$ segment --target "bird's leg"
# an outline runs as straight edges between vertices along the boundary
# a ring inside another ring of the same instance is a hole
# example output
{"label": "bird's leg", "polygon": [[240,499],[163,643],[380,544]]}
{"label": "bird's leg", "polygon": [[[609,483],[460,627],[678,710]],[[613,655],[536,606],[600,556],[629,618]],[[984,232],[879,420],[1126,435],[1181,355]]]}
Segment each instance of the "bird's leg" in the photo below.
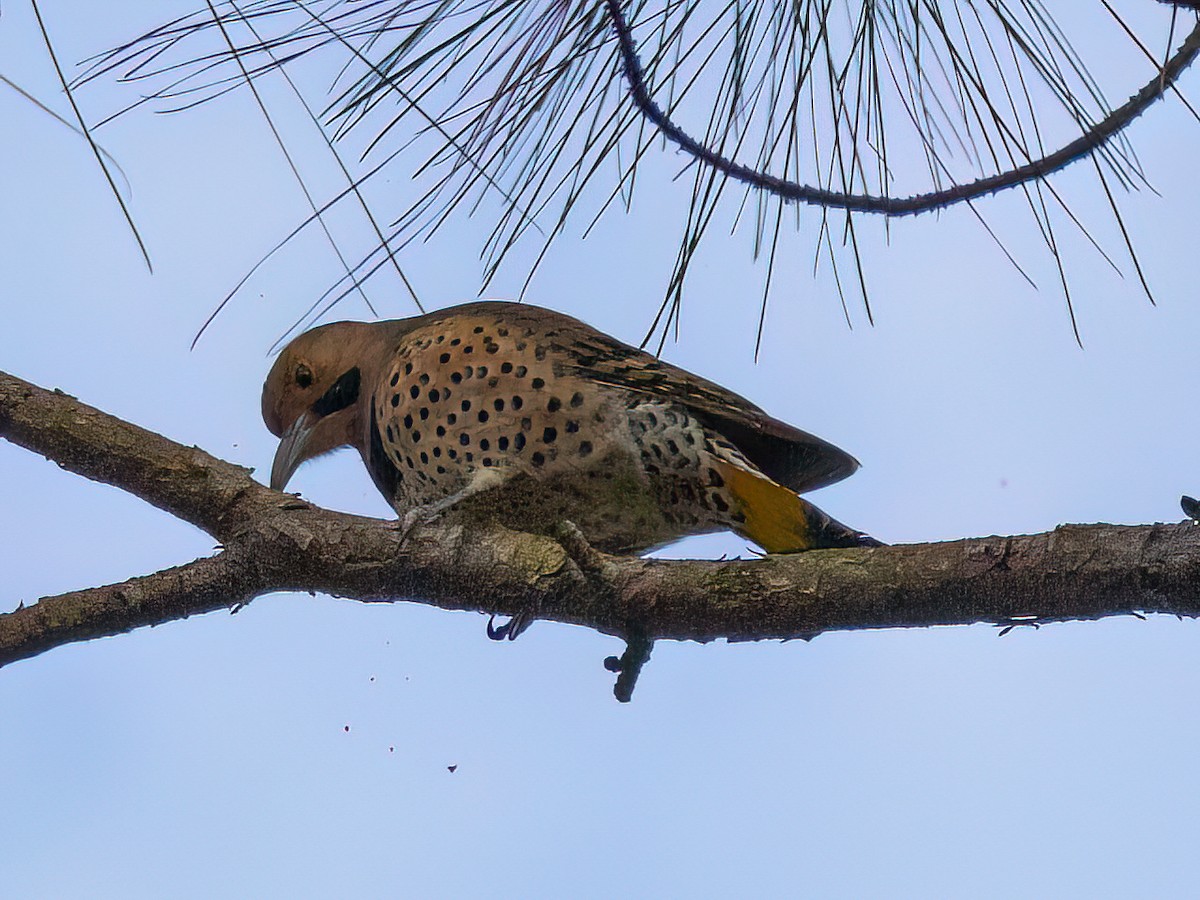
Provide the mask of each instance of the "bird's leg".
{"label": "bird's leg", "polygon": [[444,512],[468,497],[503,483],[504,477],[498,469],[479,469],[472,476],[466,485],[458,491],[438,501],[410,508],[401,513],[398,526],[402,536],[405,541],[413,528],[421,524],[427,524],[435,520]]}

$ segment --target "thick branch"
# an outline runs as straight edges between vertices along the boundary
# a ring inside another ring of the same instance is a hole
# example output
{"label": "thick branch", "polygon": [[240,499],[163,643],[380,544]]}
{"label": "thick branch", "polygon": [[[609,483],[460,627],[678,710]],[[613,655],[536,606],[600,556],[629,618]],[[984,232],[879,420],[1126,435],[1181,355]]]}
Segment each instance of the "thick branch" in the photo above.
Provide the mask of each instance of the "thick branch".
{"label": "thick branch", "polygon": [[[845,193],[783,179],[733,161],[688,134],[661,109],[652,97],[629,23],[621,9],[620,0],[604,0],[617,38],[624,73],[630,86],[631,97],[645,118],[657,127],[661,133],[688,154],[733,179],[788,200],[837,209],[894,216],[914,214],[940,208],[1041,179],[1090,154],[1109,141],[1168,92],[1200,52],[1200,23],[1190,32],[1174,55],[1163,65],[1161,71],[1126,102],[1078,138],[1046,156],[1010,170],[950,188],[906,197],[895,197]],[[1173,5],[1193,7],[1193,3],[1174,1]]]}
{"label": "thick branch", "polygon": [[16,660],[30,657],[62,644],[123,633],[142,626],[158,624],[247,602],[263,592],[252,565],[235,554],[222,553],[215,556],[114,585],[73,592],[43,599],[37,603],[0,617],[0,666]]}
{"label": "thick branch", "polygon": [[226,549],[215,557],[118,585],[50,597],[0,617],[0,665],[63,644],[238,604],[274,590],[316,591],[367,601],[411,599],[437,606],[502,614],[530,612],[541,618],[582,625],[646,645],[656,639],[733,640],[806,637],[828,630],[991,622],[1047,621],[1146,612],[1200,615],[1200,529],[1189,524],[1132,527],[1067,525],[1050,533],[875,549],[821,551],[736,561],[669,561],[605,556],[590,548],[569,528],[558,539],[461,521],[452,516],[403,536],[394,523],[330,512],[252,482],[247,471],[100,413],[65,394],[47,391],[0,373],[0,435],[49,457],[73,471],[116,485],[219,535]]}

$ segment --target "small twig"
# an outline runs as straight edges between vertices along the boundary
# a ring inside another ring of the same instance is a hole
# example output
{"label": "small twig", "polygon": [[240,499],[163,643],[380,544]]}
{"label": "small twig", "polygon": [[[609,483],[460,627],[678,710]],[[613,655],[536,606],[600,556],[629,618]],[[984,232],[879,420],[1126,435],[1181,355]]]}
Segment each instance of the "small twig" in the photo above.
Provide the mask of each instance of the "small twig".
{"label": "small twig", "polygon": [[620,657],[612,656],[605,658],[604,665],[607,670],[618,674],[614,689],[614,696],[620,702],[625,703],[629,702],[643,667],[651,655],[654,642],[644,631],[632,627],[626,639],[626,650]]}

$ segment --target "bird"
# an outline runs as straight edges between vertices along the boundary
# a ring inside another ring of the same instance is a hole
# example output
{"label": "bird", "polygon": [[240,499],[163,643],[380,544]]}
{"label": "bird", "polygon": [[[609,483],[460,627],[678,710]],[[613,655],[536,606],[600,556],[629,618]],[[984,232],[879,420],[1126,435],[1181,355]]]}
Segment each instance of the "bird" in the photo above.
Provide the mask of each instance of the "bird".
{"label": "bird", "polygon": [[264,383],[261,409],[266,427],[279,439],[269,484],[282,492],[301,463],[346,445],[357,449],[377,489],[405,523],[453,511],[529,532],[550,533],[570,522],[593,548],[612,554],[640,554],[688,535],[731,530],[771,553],[880,545],[878,541],[835,520],[798,495],[850,476],[860,465],[852,456],[830,443],[772,417],[745,398],[563,314],[524,303],[480,300],[401,320],[327,323],[298,335],[279,353]]}

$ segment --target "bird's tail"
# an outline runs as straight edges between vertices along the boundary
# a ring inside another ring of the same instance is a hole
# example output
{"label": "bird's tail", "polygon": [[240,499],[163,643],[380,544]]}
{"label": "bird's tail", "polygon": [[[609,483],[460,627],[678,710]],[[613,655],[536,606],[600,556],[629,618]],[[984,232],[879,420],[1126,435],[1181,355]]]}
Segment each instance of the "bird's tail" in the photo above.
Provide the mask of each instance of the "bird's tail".
{"label": "bird's tail", "polygon": [[811,549],[883,546],[880,542],[833,519],[818,508],[761,473],[748,470],[733,463],[723,462],[718,465],[726,485],[739,502],[744,521],[735,526],[734,530],[756,543],[769,553],[797,552]]}

